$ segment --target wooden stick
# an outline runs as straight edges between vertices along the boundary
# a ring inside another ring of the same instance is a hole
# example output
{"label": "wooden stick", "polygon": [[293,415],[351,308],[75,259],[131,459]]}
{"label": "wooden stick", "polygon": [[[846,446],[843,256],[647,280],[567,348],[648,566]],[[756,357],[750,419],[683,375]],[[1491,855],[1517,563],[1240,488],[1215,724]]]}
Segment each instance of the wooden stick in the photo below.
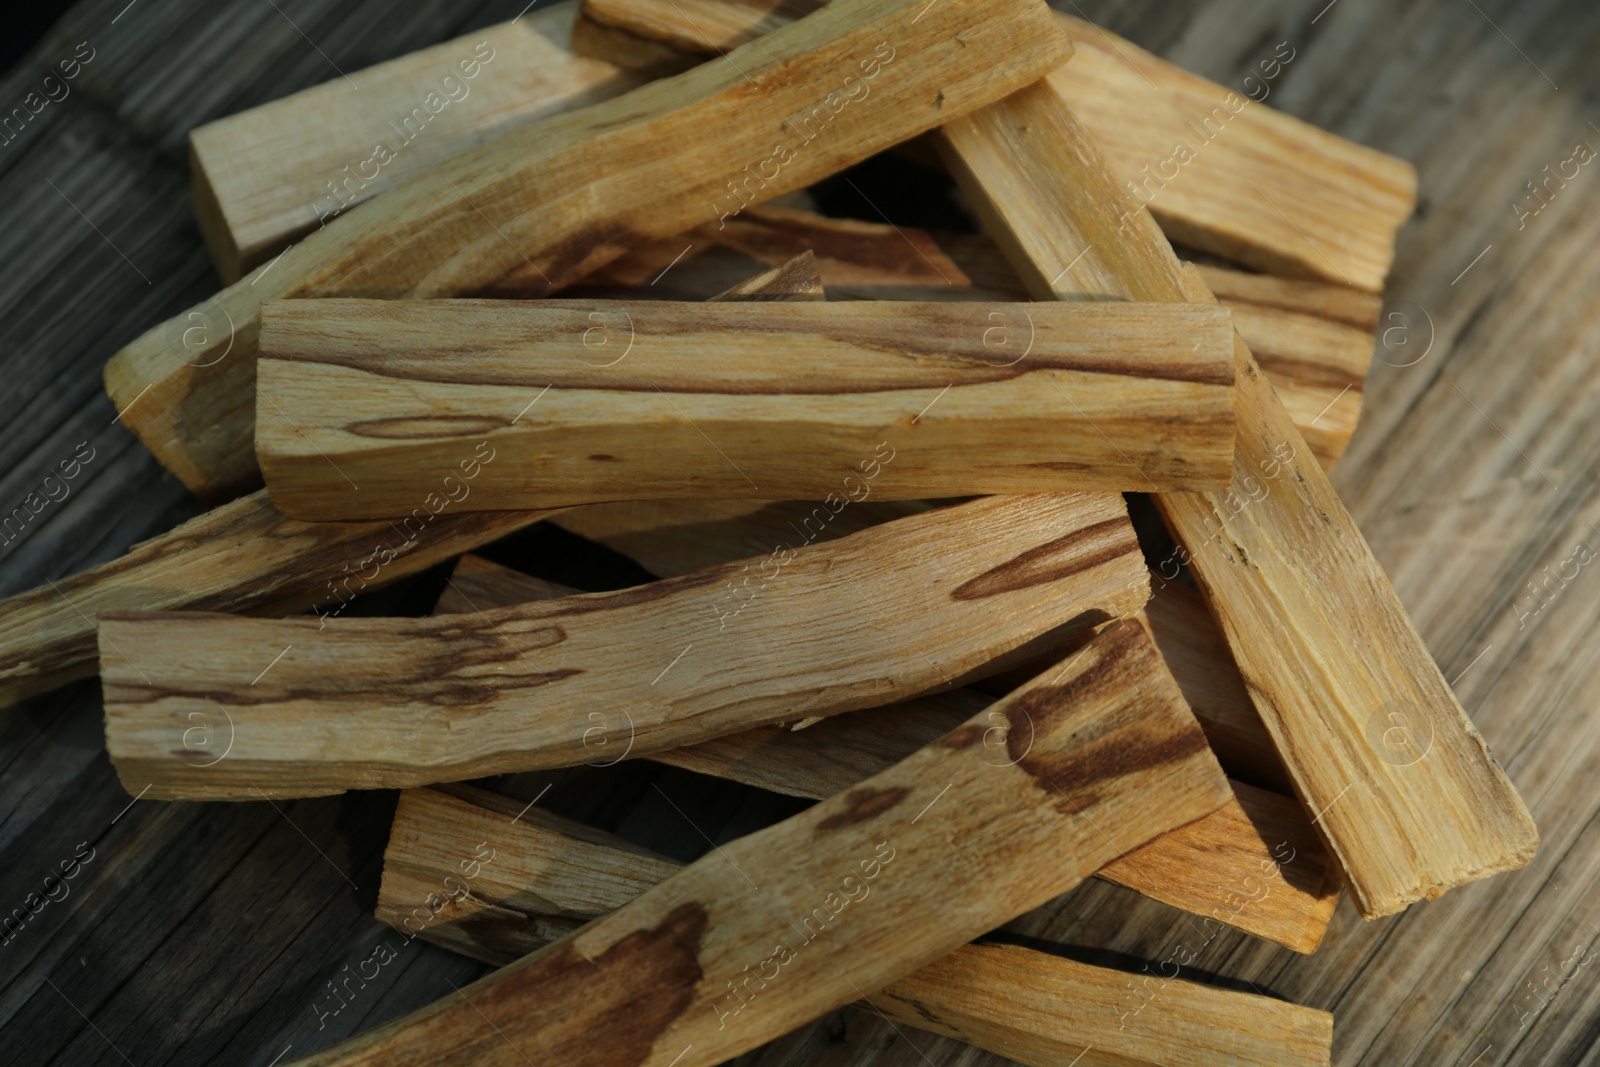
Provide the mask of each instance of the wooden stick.
{"label": "wooden stick", "polygon": [[[200,610],[273,616],[320,607],[319,616],[337,616],[354,595],[410,575],[550,516],[553,512],[464,513],[424,510],[400,523],[304,523],[278,514],[263,490],[203,514],[162,535],[134,546],[124,557],[0,602],[0,708],[96,672],[96,617],[98,612]],[[711,299],[764,299],[822,290],[814,258],[807,253],[737,284]]]}
{"label": "wooden stick", "polygon": [[[1197,915],[1212,918],[1305,954],[1317,949],[1339,898],[1339,878],[1305,814],[1293,798],[1232,781],[1233,800],[1207,817],[1163,835],[1096,872],[1101,877]],[[970,688],[922,696],[887,707],[842,714],[800,729],[767,726],[652,755],[654,761],[795,796],[824,799],[878,773],[991,705],[994,699]],[[460,560],[434,614],[462,613],[566,595],[572,591],[469,555]],[[1193,711],[1190,688],[1173,672]],[[1209,738],[1213,727],[1201,720]]]}
{"label": "wooden stick", "polygon": [[[597,736],[638,757],[771,722],[883,704],[1020,662],[1096,624],[1137,611],[1148,596],[1148,580],[1122,500],[1113,494],[992,497],[884,525],[828,544],[780,549],[753,563],[761,581],[735,589],[745,572],[737,563],[631,589],[483,612],[471,618],[410,619],[260,620],[195,613],[110,613],[101,615],[101,661],[109,750],[123,782],[154,797],[209,798],[318,795],[353,788],[388,788],[593,761]],[[184,745],[193,714],[228,727],[232,747],[196,753]]]}
{"label": "wooden stick", "polygon": [[554,290],[639,243],[739,213],[743,206],[793,191],[1039,78],[1071,55],[1065,32],[1039,0],[983,0],[925,9],[926,0],[842,0],[729,56],[623,97],[519,126],[347,212],[192,312],[154,328],[119,352],[106,368],[106,386],[125,422],[195,493],[217,495],[254,487],[258,477],[251,448],[255,359],[262,301],[292,297],[416,298]]}
{"label": "wooden stick", "polygon": [[309,523],[285,517],[273,508],[264,489],[196,517],[166,533],[132,547],[122,558],[0,601],[0,707],[95,673],[97,665],[96,618],[101,613],[190,609],[269,616],[297,613],[319,605],[323,616],[337,616],[354,595],[410,575],[550,516],[554,512],[428,513],[402,527],[388,522]]}
{"label": "wooden stick", "polygon": [[269,304],[263,311],[256,451],[276,507],[295,517],[320,520],[400,517],[474,446],[504,458],[483,467],[461,509],[503,510],[651,498],[753,497],[821,499],[854,482],[869,492],[863,469],[880,468],[869,489],[883,499],[1061,491],[1188,490],[1227,485],[1233,450],[1232,331],[1222,308],[1114,303],[984,305],[904,302],[728,304],[658,302],[301,300]]}
{"label": "wooden stick", "polygon": [[546,1061],[579,1067],[617,1064],[690,1067],[719,1063],[888,984],[1071,887],[1128,847],[1210,812],[1227,800],[1226,782],[1142,627],[1132,623],[1096,638],[1068,668],[1042,677],[999,705],[1016,763],[996,768],[980,738],[995,725],[980,716],[856,788],[711,853],[609,915],[430,1006],[300,1062],[310,1065],[419,1064],[450,1058],[487,1067],[518,1065],[532,1048]]}
{"label": "wooden stick", "polygon": [[[1260,104],[1295,50],[1285,42],[1260,60],[1260,74],[1245,79],[1245,96],[1200,78],[1084,21],[1061,15],[1080,51],[1076,61],[1053,71],[1048,80],[1078,107],[1083,124],[1103,150],[1126,195],[1148,206],[1173,240],[1255,268],[1280,274],[1323,278],[1373,292],[1380,292],[1393,258],[1395,233],[1416,206],[1416,171],[1409,163],[1332,135]],[[801,0],[776,6],[765,0],[705,0],[684,6],[677,0],[585,0],[572,43],[577,50],[619,64],[661,73],[663,52],[638,53],[636,45],[616,46],[630,40],[654,41],[682,54],[708,58],[759,37],[821,6],[821,0]]]}
{"label": "wooden stick", "polygon": [[[1027,289],[991,239],[978,235],[937,235],[914,228],[830,218],[792,209],[765,207],[751,210],[719,227],[711,224],[634,250],[583,279],[583,295],[698,300],[762,264],[775,264],[804,249],[814,249],[831,299],[1013,301],[1028,298]],[[1381,305],[1380,297],[1338,284],[1247,273],[1216,266],[1200,266],[1202,276],[1225,307],[1305,439],[1328,470],[1341,455],[1357,423]]]}
{"label": "wooden stick", "polygon": [[[1025,1064],[1055,1067],[1091,1050],[1081,1061],[1111,1065],[1328,1064],[1332,1017],[1321,1011],[1161,977],[1153,998],[1124,972],[1082,964],[1018,946],[967,944],[867,998],[867,1005],[906,1025],[955,1037]],[[677,864],[616,838],[483,790],[460,786],[402,792],[385,856],[376,916],[402,932],[493,964],[505,964],[632,900],[679,869]]]}
{"label": "wooden stick", "polygon": [[[654,575],[666,578],[769,552],[800,533],[808,540],[828,540],[912,513],[924,506],[914,502],[878,502],[869,499],[849,508],[830,523],[826,506],[807,502],[695,501],[626,502],[571,509],[551,518],[553,524],[626,555]],[[1287,795],[1293,791],[1273,741],[1252,702],[1223,635],[1198,594],[1175,581],[1177,566],[1169,559],[1152,578],[1153,595],[1144,610],[1145,622],[1225,769],[1235,778]],[[537,588],[524,575],[468,557],[457,569],[456,581],[472,582],[480,591],[472,595],[486,607],[537,599]],[[998,697],[1045,668],[1043,662],[1023,665],[978,683],[985,692]],[[440,604],[452,605],[448,589]],[[747,571],[742,580],[755,580]]]}
{"label": "wooden stick", "polygon": [[[1358,530],[1242,341],[1237,341],[1240,432],[1233,485],[1224,492],[1159,495],[1155,498],[1218,618],[1259,713],[1269,728],[1301,800],[1314,815],[1365,918],[1382,916],[1471,880],[1527,864],[1538,843],[1529,812],[1461,709]],[[1196,271],[1182,269],[1153,219],[1123,197],[1103,160],[1055,87],[1046,82],[942,128],[947,163],[1033,292],[1040,298],[1110,297],[1203,301],[1211,299]]]}
{"label": "wooden stick", "polygon": [[225,284],[230,284],[341,212],[517,125],[620,95],[646,80],[613,64],[572,53],[569,43],[577,5],[569,0],[357,72],[200,126],[190,132],[191,168],[199,225]]}

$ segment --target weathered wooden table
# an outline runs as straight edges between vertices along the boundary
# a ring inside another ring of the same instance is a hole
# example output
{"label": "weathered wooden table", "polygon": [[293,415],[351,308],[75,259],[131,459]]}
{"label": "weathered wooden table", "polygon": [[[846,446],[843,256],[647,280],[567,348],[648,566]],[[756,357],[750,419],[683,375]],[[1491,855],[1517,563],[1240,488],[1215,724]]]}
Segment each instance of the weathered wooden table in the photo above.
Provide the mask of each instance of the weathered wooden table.
{"label": "weathered wooden table", "polygon": [[[1010,927],[1004,936],[1131,972],[1205,943],[1185,977],[1322,1006],[1335,1012],[1337,1064],[1600,1064],[1600,967],[1589,966],[1600,929],[1600,729],[1597,655],[1600,417],[1600,172],[1587,164],[1567,183],[1530,188],[1581,144],[1600,146],[1600,7],[1579,1],[1317,0],[1065,4],[1213,80],[1232,84],[1282,40],[1296,50],[1268,102],[1326,128],[1416,162],[1423,201],[1402,239],[1362,426],[1334,479],[1464,703],[1532,807],[1545,841],[1533,868],[1452,892],[1394,919],[1364,925],[1345,903],[1320,953],[1307,958],[1230,933],[1208,941],[1192,919],[1107,883],[1093,882]],[[0,515],[8,514],[63,461],[78,463],[66,496],[0,534],[0,593],[12,593],[109,558],[201,510],[121,427],[100,388],[100,366],[119,345],[216,289],[188,204],[185,135],[193,125],[518,13],[516,1],[88,0],[75,6],[23,64],[0,80],[0,113],[9,114],[60,59],[84,61],[68,97],[0,135]],[[9,1064],[274,1064],[437,998],[482,967],[415,942],[351,996],[332,998],[329,985],[394,934],[371,919],[393,794],[367,794],[275,804],[129,804],[104,756],[98,686],[90,681],[0,713],[0,912],[10,912],[65,862],[77,861],[64,891],[0,946],[0,1061]],[[499,781],[498,787],[550,806],[682,859],[797,810],[801,804],[649,764]],[[976,1063],[995,1059],[849,1008],[744,1059],[761,1065]],[[598,589],[643,577],[558,531],[534,530],[499,556],[574,585]],[[443,581],[436,572],[384,593],[370,611],[423,612]]]}

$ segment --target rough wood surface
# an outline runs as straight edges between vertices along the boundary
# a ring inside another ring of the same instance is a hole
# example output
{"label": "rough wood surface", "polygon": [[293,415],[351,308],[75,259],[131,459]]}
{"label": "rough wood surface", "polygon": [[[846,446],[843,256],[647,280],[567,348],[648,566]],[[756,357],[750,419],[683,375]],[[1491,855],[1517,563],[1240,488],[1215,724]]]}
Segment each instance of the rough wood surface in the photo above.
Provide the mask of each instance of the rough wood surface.
{"label": "rough wood surface", "polygon": [[995,1052],[1010,1060],[1039,1067],[1166,1067],[1325,1066],[1330,1062],[1334,1016],[1275,999],[1168,979],[1135,1019],[1128,1019],[1141,999],[1124,975],[1011,945],[981,945],[964,948],[912,974],[867,999],[870,1006],[899,1023],[951,1037]]}
{"label": "rough wood surface", "polygon": [[[1071,101],[1131,198],[1147,206],[1173,240],[1267,271],[1333,280],[1372,292],[1381,291],[1393,258],[1395,233],[1414,210],[1417,175],[1410,163],[1332,135],[1259,103],[1296,52],[1286,41],[1265,60],[1243,95],[1193,75],[1085,21],[1061,15],[1081,53],[1048,79]],[[821,0],[779,4],[761,0],[584,0],[580,20],[613,31],[606,35],[578,33],[573,44],[593,55],[625,65],[637,61],[626,48],[608,47],[620,39],[656,41],[685,54],[711,57],[766,34],[821,6]]]}
{"label": "rough wood surface", "polygon": [[[1233,782],[1234,795],[1227,805],[1187,826],[1164,834],[1097,872],[1099,876],[1196,915],[1211,918],[1301,952],[1314,951],[1324,935],[1339,896],[1339,876],[1299,804],[1292,797]],[[968,688],[918,697],[889,706],[838,715],[800,728],[771,725],[653,754],[657,762],[794,796],[824,800],[883,770],[993,704],[993,698]],[[571,590],[468,555],[457,565],[434,613],[462,613],[567,595]],[[1193,711],[1189,684],[1172,672]],[[1166,649],[1146,619],[1145,623],[1166,661]],[[983,740],[997,749],[1001,738],[998,729]],[[1207,672],[1186,661],[1183,666],[1202,677]],[[1199,719],[1210,740],[1211,724]],[[1038,665],[1048,671],[1055,660]]]}
{"label": "rough wood surface", "polygon": [[[1191,1067],[1219,1064],[1327,1065],[1333,1018],[1326,1013],[1255,996],[1178,983],[1160,1012],[1136,1014],[1125,974],[1016,946],[969,944],[882,989],[866,1001],[904,1025],[956,1037],[1033,1067],[1054,1067],[1093,1050],[1100,1058],[1081,1061],[1129,1067],[1139,1064]],[[501,966],[624,904],[676,871],[677,865],[584,826],[481,790],[412,789],[402,793],[385,856],[376,916],[397,930]],[[476,862],[486,849],[494,864]],[[1204,824],[1203,819],[1164,837]]]}
{"label": "rough wood surface", "polygon": [[153,328],[117,353],[105,369],[105,384],[126,425],[195,493],[215,496],[253,487],[259,481],[252,452],[255,359],[262,301],[292,297],[360,296],[377,298],[491,295],[504,278],[517,291],[556,289],[644,240],[665,236],[804,186],[1036,79],[1071,55],[1066,35],[1039,0],[994,0],[922,10],[916,0],[846,0],[753,43],[728,63],[709,64],[621,97],[517,127],[341,215],[269,263],[192,310]]}
{"label": "rough wood surface", "polygon": [[1227,798],[1226,782],[1142,626],[1132,623],[1100,635],[1068,668],[1041,677],[999,706],[1015,763],[996,768],[979,738],[994,725],[978,716],[879,775],[784,822],[728,844],[603,918],[430,1006],[297,1063],[313,1065],[472,1063],[482,1066],[523,1063],[526,1047],[569,1065],[713,1065],[872,992],[1061,892],[1130,846],[1209,813]]}
{"label": "rough wood surface", "polygon": [[[770,551],[802,531],[808,540],[828,540],[907,514],[917,503],[867,501],[846,511],[830,524],[826,506],[807,502],[700,501],[625,502],[570,509],[550,519],[562,528],[618,551],[658,577],[672,577]],[[1287,795],[1293,791],[1273,741],[1252,701],[1223,635],[1197,592],[1174,580],[1179,568],[1163,566],[1151,576],[1153,595],[1143,611],[1145,622],[1225,769],[1237,779]],[[486,607],[537,598],[538,580],[470,558],[457,567],[458,582],[480,583]],[[1003,695],[1010,674],[1029,668],[1023,665],[982,684],[993,695]],[[748,595],[759,575],[744,569],[734,584]]]}
{"label": "rough wood surface", "polygon": [[[1237,339],[1240,432],[1233,484],[1223,492],[1156,495],[1154,499],[1192,566],[1302,801],[1312,811],[1364,917],[1377,918],[1466,882],[1527,865],[1537,847],[1538,833],[1522,801],[1459,705],[1367,545],[1242,341]],[[1053,84],[1041,83],[941,129],[947,162],[1032,290],[1041,298],[1108,297],[1202,301],[1213,299],[1195,272],[1182,269],[1153,220],[1120,194],[1103,160]],[[1395,715],[1411,746],[1388,744]]]}
{"label": "rough wood surface", "polygon": [[320,605],[319,615],[336,615],[358,594],[415,573],[548,517],[550,512],[451,513],[426,511],[403,529],[388,522],[308,523],[281,515],[262,490],[212,510],[160,536],[133,546],[121,558],[0,601],[0,707],[97,672],[96,619],[101,612],[191,610],[270,615],[290,614]]}
{"label": "rough wood surface", "polygon": [[[1332,479],[1458,695],[1535,812],[1543,841],[1533,867],[1461,888],[1394,918],[1366,924],[1344,904],[1317,954],[1305,957],[1225,929],[1211,939],[1187,916],[1096,878],[1008,927],[1008,934],[1169,991],[1185,980],[1282,997],[1336,1013],[1334,1062],[1343,1067],[1593,1067],[1600,984],[1591,958],[1600,795],[1600,666],[1592,565],[1561,589],[1562,564],[1600,521],[1590,472],[1600,457],[1593,374],[1600,261],[1600,188],[1590,165],[1520,230],[1510,195],[1559,167],[1580,141],[1600,147],[1581,101],[1599,99],[1600,7],[1568,0],[1492,6],[1425,0],[1402,8],[1367,0],[1290,7],[1240,0],[1190,3],[1076,0],[1091,19],[1214,82],[1235,87],[1285,38],[1298,50],[1266,104],[1415,162],[1422,172],[1423,208],[1403,232],[1359,429]],[[104,754],[98,686],[79,682],[0,715],[0,898],[9,912],[41,888],[36,880],[87,840],[97,858],[8,945],[0,980],[0,1060],[74,1067],[150,1065],[270,1067],[437,998],[482,973],[481,964],[387,930],[371,916],[395,794],[375,791],[267,805],[129,802]],[[128,0],[79,0],[33,55],[0,79],[10,109],[86,39],[97,51],[62,102],[52,102],[0,154],[0,301],[6,309],[0,354],[7,433],[0,436],[0,506],[8,515],[86,438],[99,452],[70,493],[0,539],[0,592],[15,593],[111,560],[202,510],[119,424],[97,378],[109,348],[212,294],[217,283],[190,208],[184,139],[193,126],[339,76],[317,47],[348,73],[515,17],[523,1],[283,2],[293,24],[260,0],[142,0],[113,25]],[[539,803],[685,861],[796,809],[779,798],[640,760],[494,783],[525,803],[555,783]],[[734,1061],[743,1067],[998,1067],[1007,1060],[850,1008]],[[548,523],[493,549],[494,558],[582,588],[612,572],[580,564]],[[903,229],[956,227],[956,216],[930,217],[853,171],[850,178]],[[380,593],[384,613],[431,608],[437,580],[431,574]],[[399,953],[373,977],[372,953],[386,942]],[[634,567],[607,557],[618,581],[638,582]]]}
{"label": "rough wood surface", "polygon": [[[273,507],[265,491],[257,491],[135,546],[119,559],[0,602],[0,707],[96,672],[96,619],[100,611],[204,610],[271,616],[318,608],[319,617],[337,616],[358,594],[403,578],[549,517],[554,512],[446,513],[448,497],[424,501],[399,523],[306,523],[285,517]],[[813,257],[805,254],[755,275],[709,298],[715,300],[758,300],[822,292]]]}
{"label": "rough wood surface", "polygon": [[[581,280],[586,294],[633,298],[644,293],[663,299],[700,299],[761,264],[776,264],[802,250],[814,250],[831,299],[960,300],[997,301],[1025,299],[1028,291],[992,240],[983,235],[935,234],[912,227],[824,217],[802,210],[765,205],[719,225],[705,225],[678,236],[639,247]],[[1377,296],[1339,284],[1250,273],[1206,263],[1199,269],[1256,357],[1310,447],[1330,470],[1346,445],[1359,417],[1366,373],[1371,362],[1381,302]]]}
{"label": "rough wood surface", "polygon": [[299,300],[265,305],[258,372],[256,452],[275,505],[288,515],[322,521],[402,517],[459,464],[474,480],[460,510],[547,508],[604,501],[706,497],[908,499],[998,493],[1199,489],[1226,486],[1233,464],[1232,328],[1222,308],[1099,302],[1055,305],[882,302],[772,304],[627,301],[423,301]]}
{"label": "rough wood surface", "polygon": [[568,0],[465,37],[433,46],[197,127],[190,134],[190,169],[201,230],[224,283],[231,284],[343,211],[519,124],[621,95],[643,80],[606,62],[574,54],[568,46],[578,4]]}
{"label": "rough wood surface", "polygon": [[[764,581],[747,600],[730,586],[743,567],[736,563],[630,589],[485,611],[470,617],[260,620],[200,613],[106,613],[100,617],[100,646],[108,751],[131,793],[190,799],[318,795],[354,788],[397,787],[585,763],[606,741],[637,756],[772,722],[881,705],[1018,663],[1093,625],[1137,611],[1148,597],[1148,578],[1121,498],[1108,493],[987,498],[903,519],[826,544],[776,550],[756,562]],[[193,728],[212,723],[203,746]]]}

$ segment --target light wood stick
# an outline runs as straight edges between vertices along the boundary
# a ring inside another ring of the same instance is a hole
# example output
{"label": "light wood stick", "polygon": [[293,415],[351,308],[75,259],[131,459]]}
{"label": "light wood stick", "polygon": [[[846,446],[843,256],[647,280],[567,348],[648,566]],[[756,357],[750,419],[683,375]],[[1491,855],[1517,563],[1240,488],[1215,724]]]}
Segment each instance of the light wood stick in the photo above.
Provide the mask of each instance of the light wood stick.
{"label": "light wood stick", "polygon": [[[639,756],[771,722],[879,705],[1022,662],[1070,634],[1136,611],[1148,597],[1148,580],[1122,500],[1113,494],[993,497],[896,521],[831,543],[776,551],[756,563],[764,584],[737,591],[738,564],[615,592],[487,611],[471,617],[311,620],[260,620],[195,613],[111,613],[100,616],[101,660],[109,752],[123,782],[154,797],[199,798],[318,795],[353,788],[388,788],[582,763],[600,735]],[[231,747],[198,754],[184,746],[191,714],[228,724]]]}
{"label": "light wood stick", "polygon": [[[915,502],[880,502],[868,499],[832,518],[826,505],[802,502],[704,501],[659,501],[606,504],[568,510],[550,519],[553,524],[626,555],[656,576],[670,577],[771,551],[799,535],[807,541],[827,540],[911,513],[922,506]],[[1235,778],[1287,795],[1293,791],[1271,737],[1255,708],[1222,633],[1198,594],[1174,580],[1177,564],[1163,560],[1162,573],[1152,576],[1153,595],[1143,611],[1146,623],[1225,769]],[[486,603],[492,606],[536,598],[523,575],[474,560],[457,567],[458,581],[480,581]],[[985,691],[998,697],[1046,666],[1040,663],[1018,667],[979,683]],[[735,584],[755,580],[748,571]],[[440,603],[450,604],[448,589]]]}
{"label": "light wood stick", "polygon": [[[1405,161],[1337,137],[1257,102],[1270,96],[1271,82],[1295,56],[1286,45],[1260,57],[1262,74],[1246,79],[1244,95],[1202,79],[1082,20],[1059,15],[1080,51],[1076,61],[1053,71],[1049,80],[1078,107],[1083,124],[1099,144],[1133,209],[1145,204],[1175,241],[1272,273],[1323,278],[1374,292],[1381,290],[1393,258],[1395,233],[1415,208],[1416,169]],[[638,53],[628,40],[654,41],[684,55],[711,57],[754,39],[822,6],[820,0],[775,5],[765,0],[585,0],[573,42],[576,49],[616,63],[662,72],[664,52]]]}
{"label": "light wood stick", "polygon": [[341,212],[515,126],[620,95],[646,79],[609,63],[573,53],[569,45],[577,4],[568,0],[464,37],[417,51],[198,127],[190,132],[191,170],[200,229],[225,284],[231,283]]}
{"label": "light wood stick", "polygon": [[1233,450],[1232,330],[1221,307],[1111,303],[988,305],[904,302],[723,304],[661,302],[301,300],[269,304],[263,311],[256,452],[277,508],[312,521],[400,516],[476,441],[499,461],[482,469],[461,509],[556,507],[600,501],[702,497],[821,498],[844,490],[895,499],[998,493],[1199,489],[1227,485]]}
{"label": "light wood stick", "polygon": [[[1124,1065],[1327,1064],[1332,1018],[1322,1011],[1161,977],[1154,999],[1127,974],[1020,947],[981,943],[965,945],[866,999],[868,1005],[907,1025],[951,1036],[1025,1064],[1052,1067],[1071,1061]],[[400,798],[384,862],[376,916],[402,932],[488,962],[503,965],[624,904],[674,873],[678,865],[609,835],[470,786],[404,791]]]}
{"label": "light wood stick", "polygon": [[211,496],[253,488],[259,477],[252,450],[255,360],[262,301],[292,297],[417,298],[553,290],[644,241],[733,215],[748,204],[788,193],[1037,79],[1071,55],[1065,32],[1039,0],[984,0],[925,9],[925,0],[843,0],[753,43],[722,64],[708,64],[616,99],[518,126],[349,211],[199,307],[151,330],[118,353],[106,367],[106,386],[128,427],[194,492]]}
{"label": "light wood stick", "polygon": [[320,615],[337,616],[354,595],[405,577],[550,516],[552,511],[484,513],[423,512],[404,526],[387,522],[307,523],[281,515],[262,490],[203,514],[157,537],[133,546],[125,556],[80,573],[0,601],[0,708],[97,672],[96,618],[100,613],[189,609],[270,616],[301,612],[318,605]]}
{"label": "light wood stick", "polygon": [[1227,800],[1226,782],[1141,625],[1131,623],[1096,638],[1066,669],[1041,677],[999,706],[1018,762],[995,768],[979,740],[993,724],[980,716],[858,787],[778,824],[720,848],[602,919],[426,1008],[300,1062],[310,1065],[422,1064],[448,1057],[486,1067],[520,1064],[527,1048],[565,1066],[717,1064],[908,974],[1061,892],[1136,843],[1208,813]]}
{"label": "light wood stick", "polygon": [[[1156,839],[1096,872],[1101,877],[1197,915],[1212,918],[1305,954],[1317,949],[1339,898],[1339,877],[1297,800],[1233,781],[1234,799],[1211,815]],[[969,688],[918,697],[886,707],[842,714],[800,729],[766,726],[655,754],[654,761],[795,796],[822,800],[878,773],[993,704],[993,698]],[[464,613],[571,594],[573,590],[467,555],[458,563],[434,614]],[[1173,672],[1193,710],[1189,687]],[[1201,720],[1209,740],[1212,725]],[[594,758],[607,762],[603,749]]]}
{"label": "light wood stick", "polygon": [[[823,217],[810,212],[768,206],[749,211],[719,227],[711,224],[634,250],[583,279],[584,295],[697,300],[761,264],[781,262],[801,249],[814,249],[831,299],[1015,301],[1029,296],[1020,279],[991,239],[981,235],[932,234],[915,228]],[[1231,316],[1306,441],[1328,470],[1338,460],[1357,424],[1382,301],[1374,294],[1327,282],[1248,273],[1204,264],[1200,273]]]}
{"label": "light wood stick", "polygon": [[[1205,593],[1303,803],[1313,812],[1364,917],[1388,915],[1459,884],[1527,864],[1539,839],[1528,811],[1456,700],[1365,542],[1242,340],[1237,342],[1240,432],[1233,485],[1227,491],[1154,497]],[[1103,160],[1053,84],[1042,83],[942,129],[946,161],[1033,292],[1040,298],[1110,297],[1205,301],[1211,296],[1195,271],[1182,269],[1155,223],[1122,195]],[[1410,746],[1392,747],[1396,725]]]}
{"label": "light wood stick", "polygon": [[[399,523],[305,523],[281,515],[263,490],[203,514],[160,536],[133,546],[124,557],[0,602],[0,708],[96,672],[96,615],[102,611],[204,610],[269,616],[291,614],[318,606],[320,616],[337,616],[355,595],[422,570],[550,516],[554,512],[460,513],[442,508],[435,513],[421,496],[422,511]],[[765,299],[823,292],[814,257],[805,252],[710,299]]]}

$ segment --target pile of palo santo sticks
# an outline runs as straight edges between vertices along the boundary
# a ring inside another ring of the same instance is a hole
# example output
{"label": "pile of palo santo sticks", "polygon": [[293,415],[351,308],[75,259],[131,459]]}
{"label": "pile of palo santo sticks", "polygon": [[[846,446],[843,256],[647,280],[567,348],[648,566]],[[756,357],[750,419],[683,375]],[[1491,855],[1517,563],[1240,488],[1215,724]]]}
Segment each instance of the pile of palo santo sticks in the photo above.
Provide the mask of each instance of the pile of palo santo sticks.
{"label": "pile of palo santo sticks", "polygon": [[[315,1064],[716,1064],[862,997],[899,1023],[955,1037],[1027,1064],[1307,1064],[1328,1062],[1333,1020],[1324,1012],[1178,979],[1152,1000],[1127,973],[976,939],[1096,874],[1202,918],[1311,953],[1343,888],[1369,920],[1530,860],[1537,830],[1437,669],[1326,476],[1354,428],[1395,232],[1415,203],[1411,167],[1298,122],[1031,0],[571,0],[362,73],[193,131],[194,194],[226,289],[117,352],[105,380],[126,425],[213,510],[107,565],[5,602],[0,614],[0,691],[10,702],[99,670],[110,755],[128,791],[172,800],[281,798],[400,788],[377,916],[407,932],[504,967],[446,1000],[309,1057]],[[820,802],[686,867],[462,781],[640,757]],[[946,168],[988,235],[937,233],[815,215],[803,190],[890,148]],[[464,553],[546,520],[625,555],[660,580],[612,593],[579,593]],[[459,556],[445,595],[428,618],[352,617],[352,597]],[[1122,493],[1148,493],[1173,540],[1141,549]],[[1261,76],[1293,58],[1286,41]]]}

